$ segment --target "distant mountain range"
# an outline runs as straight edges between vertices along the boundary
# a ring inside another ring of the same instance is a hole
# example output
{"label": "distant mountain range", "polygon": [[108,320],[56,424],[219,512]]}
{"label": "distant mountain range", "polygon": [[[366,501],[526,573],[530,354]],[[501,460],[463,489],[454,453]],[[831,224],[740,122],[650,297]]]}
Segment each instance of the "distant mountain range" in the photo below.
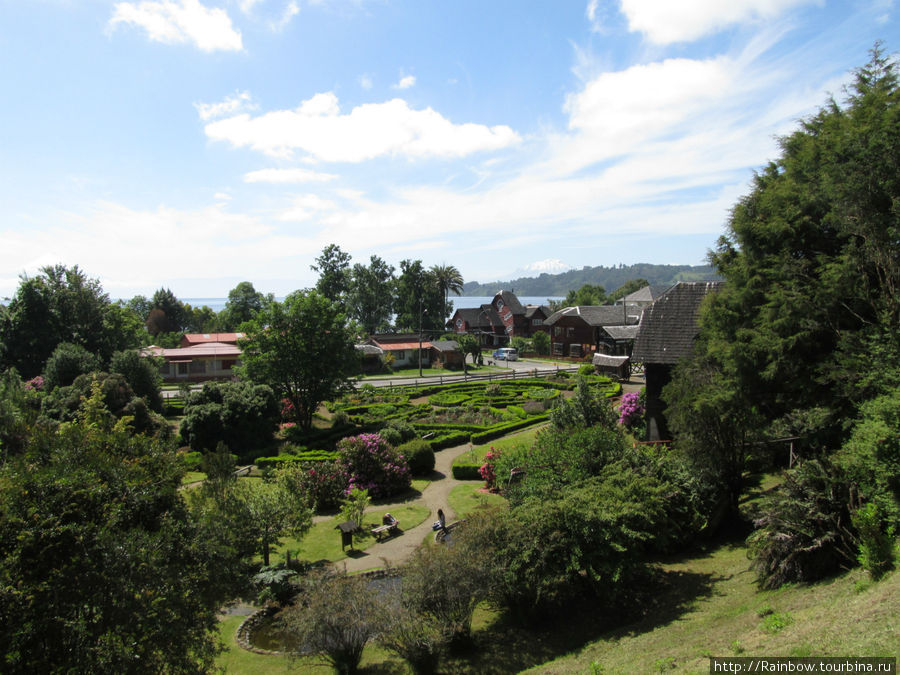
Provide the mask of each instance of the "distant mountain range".
{"label": "distant mountain range", "polygon": [[674,284],[679,281],[704,281],[721,279],[712,266],[670,265],[661,265],[640,263],[632,265],[586,267],[576,270],[570,270],[556,274],[541,273],[538,277],[523,277],[507,281],[498,281],[486,283],[468,282],[464,284],[462,296],[493,296],[498,290],[511,290],[519,296],[544,296],[551,297],[566,296],[570,290],[577,290],[586,284],[602,286],[608,294],[617,289],[632,279],[644,278],[652,285]]}

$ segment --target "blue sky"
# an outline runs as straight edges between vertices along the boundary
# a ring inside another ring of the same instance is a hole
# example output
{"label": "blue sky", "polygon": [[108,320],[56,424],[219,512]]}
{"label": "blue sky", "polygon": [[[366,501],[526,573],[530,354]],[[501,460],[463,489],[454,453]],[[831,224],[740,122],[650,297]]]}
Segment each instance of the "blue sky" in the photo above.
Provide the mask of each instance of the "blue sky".
{"label": "blue sky", "polygon": [[879,38],[889,52],[900,49],[894,0],[607,0],[555,1],[382,0],[0,0],[0,297],[12,295],[20,277],[51,263],[77,264],[116,298],[169,287],[180,297],[222,297],[241,279],[277,296],[316,282],[310,266],[323,247],[334,242],[362,263],[375,253],[396,266],[404,258],[455,265],[466,279],[484,282],[584,266],[642,262],[700,264],[723,230],[731,206],[747,189],[754,170],[778,155],[777,138],[841,90]]}

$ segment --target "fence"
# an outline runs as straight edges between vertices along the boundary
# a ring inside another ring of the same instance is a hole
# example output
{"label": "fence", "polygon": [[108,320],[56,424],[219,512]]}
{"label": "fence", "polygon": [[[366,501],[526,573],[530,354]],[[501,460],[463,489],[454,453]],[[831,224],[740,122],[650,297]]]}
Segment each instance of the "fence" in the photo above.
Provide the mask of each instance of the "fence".
{"label": "fence", "polygon": [[405,378],[401,381],[387,380],[380,380],[358,381],[357,386],[368,384],[381,388],[386,388],[429,385],[436,384],[440,385],[459,382],[476,382],[481,381],[490,382],[494,381],[524,379],[551,376],[563,372],[577,372],[579,365],[562,367],[558,366],[544,369],[537,368],[531,369],[511,369],[499,372],[495,371],[483,374],[472,375],[465,373],[457,375],[440,375],[417,378],[419,377]]}

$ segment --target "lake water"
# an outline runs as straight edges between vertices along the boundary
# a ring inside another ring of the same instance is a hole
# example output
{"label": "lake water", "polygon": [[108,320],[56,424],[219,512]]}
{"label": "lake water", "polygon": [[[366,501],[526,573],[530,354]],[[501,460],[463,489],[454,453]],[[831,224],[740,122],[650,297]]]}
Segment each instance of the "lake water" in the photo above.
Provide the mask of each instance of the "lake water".
{"label": "lake water", "polygon": [[[489,304],[494,296],[466,296],[456,297],[450,296],[454,309],[472,308],[479,307],[483,304]],[[201,307],[205,305],[217,312],[221,311],[225,306],[228,298],[185,298],[181,301],[189,304],[193,307]],[[548,298],[540,296],[519,296],[518,298],[521,304],[526,305],[547,305]],[[558,300],[564,299],[559,297],[550,297],[549,299]],[[277,297],[276,300],[283,301],[285,297]]]}

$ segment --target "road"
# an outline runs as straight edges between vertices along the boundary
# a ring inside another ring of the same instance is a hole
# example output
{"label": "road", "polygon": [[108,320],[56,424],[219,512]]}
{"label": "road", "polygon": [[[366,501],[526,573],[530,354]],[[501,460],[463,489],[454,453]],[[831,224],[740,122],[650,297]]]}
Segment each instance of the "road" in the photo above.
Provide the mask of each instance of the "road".
{"label": "road", "polygon": [[[499,361],[494,363],[499,369],[486,372],[480,371],[476,374],[430,375],[421,377],[416,376],[408,377],[385,377],[369,378],[357,381],[356,386],[367,384],[377,387],[405,386],[423,384],[442,384],[465,381],[487,381],[511,379],[518,379],[535,376],[545,376],[561,371],[576,372],[581,364],[555,364],[527,359],[522,359],[515,361]],[[424,374],[428,369],[423,369]]]}

